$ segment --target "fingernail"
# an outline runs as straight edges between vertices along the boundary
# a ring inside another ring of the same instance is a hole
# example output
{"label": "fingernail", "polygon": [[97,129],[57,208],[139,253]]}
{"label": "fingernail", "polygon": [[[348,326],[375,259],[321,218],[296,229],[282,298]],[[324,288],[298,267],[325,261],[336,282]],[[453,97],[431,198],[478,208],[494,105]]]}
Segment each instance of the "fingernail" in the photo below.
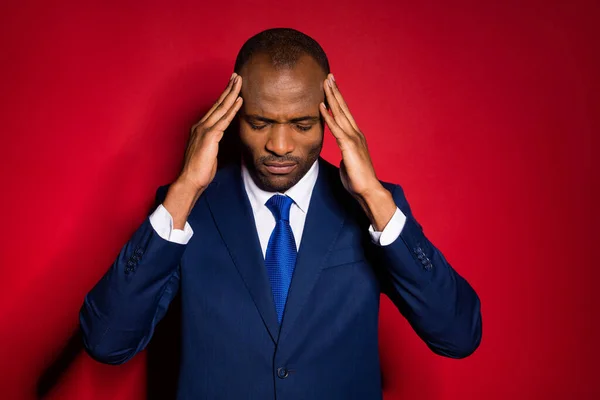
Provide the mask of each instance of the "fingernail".
{"label": "fingernail", "polygon": [[332,83],[331,79],[327,79],[327,83],[330,88],[333,87],[332,84]]}
{"label": "fingernail", "polygon": [[234,83],[237,83],[239,80],[239,76],[236,76],[234,80]]}
{"label": "fingernail", "polygon": [[335,79],[333,74],[329,74],[331,75],[331,79],[334,83],[335,81]]}
{"label": "fingernail", "polygon": [[234,73],[236,72],[232,73],[231,78],[230,76],[230,81],[235,77],[236,73]]}

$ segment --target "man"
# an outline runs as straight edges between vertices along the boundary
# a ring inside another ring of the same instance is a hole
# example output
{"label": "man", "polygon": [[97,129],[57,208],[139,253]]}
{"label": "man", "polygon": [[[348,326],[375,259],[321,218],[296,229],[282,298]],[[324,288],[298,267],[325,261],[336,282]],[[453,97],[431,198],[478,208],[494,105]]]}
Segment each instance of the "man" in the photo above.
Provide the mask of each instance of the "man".
{"label": "man", "polygon": [[[481,337],[480,299],[466,281],[458,275],[423,233],[411,212],[400,186],[378,181],[364,139],[338,88],[322,48],[312,38],[292,29],[272,29],[255,35],[245,43],[237,57],[235,71],[221,97],[192,130],[181,175],[167,188],[158,189],[157,198],[159,206],[129,240],[108,272],[86,297],[80,316],[86,348],[93,357],[107,363],[123,363],[145,347],[178,290],[182,296],[182,355],[178,399],[380,399],[382,395],[378,350],[378,317],[380,293],[386,293],[429,347],[438,354],[455,358],[466,357],[478,347]],[[219,143],[233,118],[237,118],[242,146],[242,163],[217,170]],[[326,122],[343,154],[340,170],[319,157]]]}

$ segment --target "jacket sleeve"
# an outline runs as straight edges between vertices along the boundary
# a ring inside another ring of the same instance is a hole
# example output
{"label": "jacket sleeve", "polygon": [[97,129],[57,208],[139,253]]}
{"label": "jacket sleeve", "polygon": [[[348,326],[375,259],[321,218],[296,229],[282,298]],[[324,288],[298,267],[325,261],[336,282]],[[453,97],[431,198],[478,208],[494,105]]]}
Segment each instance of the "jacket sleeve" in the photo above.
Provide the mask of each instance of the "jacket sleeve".
{"label": "jacket sleeve", "polygon": [[[86,296],[80,312],[80,325],[82,330],[84,345],[88,353],[98,361],[111,364],[120,364],[130,359],[148,344],[156,325],[165,314],[169,304],[179,288],[179,263],[186,246],[162,239],[153,229],[147,217],[146,219],[122,248],[117,258],[107,272]],[[162,202],[167,188],[161,187],[157,192],[157,203]]]}
{"label": "jacket sleeve", "polygon": [[413,216],[408,203],[400,186],[387,187],[392,193],[396,205],[406,216],[406,222],[399,237],[390,244],[376,249],[385,272],[385,277],[382,283],[383,290],[407,319],[415,331],[436,354],[453,358],[463,358],[473,353],[479,345],[482,337],[482,323],[479,298],[469,283],[454,270],[441,253],[424,235],[422,228]]}

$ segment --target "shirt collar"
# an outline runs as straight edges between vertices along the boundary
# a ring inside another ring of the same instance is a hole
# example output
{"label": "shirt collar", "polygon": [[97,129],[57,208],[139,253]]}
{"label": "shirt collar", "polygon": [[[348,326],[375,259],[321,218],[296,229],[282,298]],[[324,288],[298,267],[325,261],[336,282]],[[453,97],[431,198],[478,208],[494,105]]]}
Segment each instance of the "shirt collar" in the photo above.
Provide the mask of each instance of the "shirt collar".
{"label": "shirt collar", "polygon": [[292,187],[284,193],[277,193],[265,191],[258,187],[252,178],[246,166],[242,163],[242,176],[245,188],[254,213],[255,213],[275,194],[283,194],[291,198],[301,211],[307,213],[310,200],[319,172],[318,160],[316,160],[304,176]]}

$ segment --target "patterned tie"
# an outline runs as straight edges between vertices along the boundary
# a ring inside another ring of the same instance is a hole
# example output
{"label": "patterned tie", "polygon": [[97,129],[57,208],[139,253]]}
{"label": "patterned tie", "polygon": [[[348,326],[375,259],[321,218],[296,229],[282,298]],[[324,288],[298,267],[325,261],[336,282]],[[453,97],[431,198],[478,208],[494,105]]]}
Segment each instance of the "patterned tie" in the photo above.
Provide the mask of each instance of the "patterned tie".
{"label": "patterned tie", "polygon": [[266,253],[265,262],[270,281],[279,323],[281,322],[296,261],[297,253],[294,237],[289,222],[290,207],[293,202],[291,198],[281,195],[275,195],[267,201],[266,205],[272,213],[276,221],[275,227],[270,237]]}

